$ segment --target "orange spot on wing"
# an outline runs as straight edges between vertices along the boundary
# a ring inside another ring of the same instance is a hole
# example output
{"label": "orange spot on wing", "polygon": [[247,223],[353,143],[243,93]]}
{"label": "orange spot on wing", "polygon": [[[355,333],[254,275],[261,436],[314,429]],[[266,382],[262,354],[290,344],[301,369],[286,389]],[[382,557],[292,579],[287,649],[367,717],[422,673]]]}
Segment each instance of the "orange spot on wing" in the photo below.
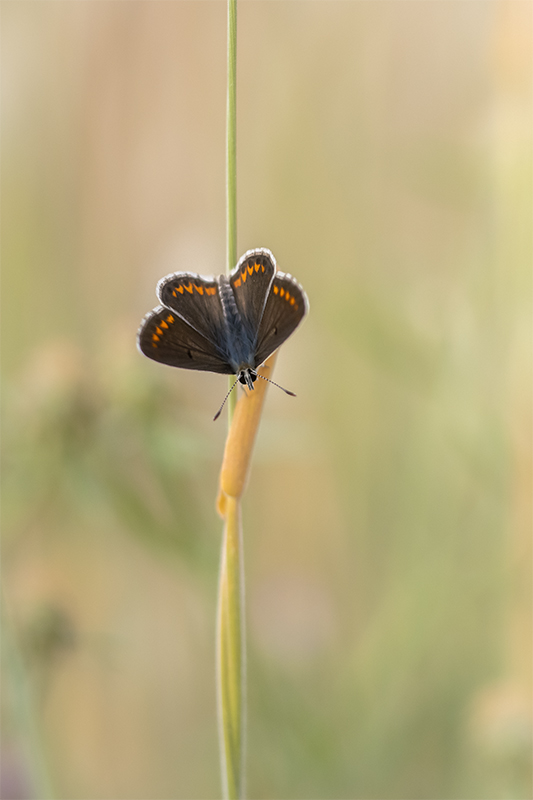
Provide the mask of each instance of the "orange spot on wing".
{"label": "orange spot on wing", "polygon": [[283,297],[285,292],[286,291],[282,288],[280,288],[280,297]]}
{"label": "orange spot on wing", "polygon": [[164,321],[163,320],[160,324],[160,327],[163,328],[168,329],[168,324]]}
{"label": "orange spot on wing", "polygon": [[156,342],[153,342],[152,345],[155,349],[157,346]]}
{"label": "orange spot on wing", "polygon": [[255,271],[258,272],[260,268],[261,265],[259,263],[255,263]]}
{"label": "orange spot on wing", "polygon": [[245,283],[248,276],[248,275],[245,269],[241,274],[241,276],[243,283]]}
{"label": "orange spot on wing", "polygon": [[191,294],[193,293],[193,288],[191,283],[188,283],[190,284],[183,287],[183,288]]}
{"label": "orange spot on wing", "polygon": [[175,298],[177,296],[175,288],[172,292],[172,294]]}
{"label": "orange spot on wing", "polygon": [[157,333],[159,337],[160,336],[162,335],[162,330],[158,327],[156,327],[156,333]]}
{"label": "orange spot on wing", "polygon": [[174,322],[174,317],[172,315],[168,315],[167,318],[167,322],[172,323]]}
{"label": "orange spot on wing", "polygon": [[182,295],[184,291],[183,285],[182,287],[181,285],[177,287],[177,291],[179,291]]}
{"label": "orange spot on wing", "polygon": [[276,295],[278,294],[279,290],[278,286],[276,285],[274,285],[273,290]]}
{"label": "orange spot on wing", "polygon": [[248,274],[251,275],[252,275],[254,270],[254,266],[253,265],[249,265],[248,268]]}
{"label": "orange spot on wing", "polygon": [[295,298],[293,297],[290,298],[290,303],[291,305],[295,305]]}
{"label": "orange spot on wing", "polygon": [[241,286],[241,282],[242,282],[240,277],[234,281],[234,284],[237,288]]}
{"label": "orange spot on wing", "polygon": [[261,265],[261,269],[263,273],[265,272],[265,268],[264,265]]}
{"label": "orange spot on wing", "polygon": [[160,337],[156,334],[153,334],[152,338],[154,342],[160,341],[159,340]]}
{"label": "orange spot on wing", "polygon": [[203,295],[204,290],[202,286],[200,286],[194,285],[194,287],[198,292],[201,295]]}
{"label": "orange spot on wing", "polygon": [[210,287],[206,288],[206,293],[209,295],[214,295],[216,292],[216,288],[214,287]]}

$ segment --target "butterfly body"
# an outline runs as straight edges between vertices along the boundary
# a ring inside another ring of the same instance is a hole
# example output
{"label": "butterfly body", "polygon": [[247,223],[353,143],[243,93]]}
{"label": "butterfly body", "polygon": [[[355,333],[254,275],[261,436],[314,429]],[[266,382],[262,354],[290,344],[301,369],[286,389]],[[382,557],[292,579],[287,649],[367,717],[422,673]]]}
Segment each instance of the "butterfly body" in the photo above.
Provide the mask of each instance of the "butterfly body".
{"label": "butterfly body", "polygon": [[254,356],[256,345],[256,334],[245,325],[236,305],[234,294],[228,279],[224,274],[218,278],[220,296],[225,318],[225,336],[221,338],[226,351],[225,354],[227,362],[231,365],[233,374],[238,374],[243,369],[256,366],[254,362]]}
{"label": "butterfly body", "polygon": [[182,272],[173,273],[160,280],[157,287],[157,295],[161,304],[144,318],[138,333],[138,346],[143,354],[161,363],[182,368],[211,371],[224,374],[235,374],[240,382],[252,389],[257,376],[257,369],[297,327],[308,310],[307,298],[301,286],[289,275],[276,271],[276,262],[271,252],[263,247],[245,253],[229,276],[208,277]]}

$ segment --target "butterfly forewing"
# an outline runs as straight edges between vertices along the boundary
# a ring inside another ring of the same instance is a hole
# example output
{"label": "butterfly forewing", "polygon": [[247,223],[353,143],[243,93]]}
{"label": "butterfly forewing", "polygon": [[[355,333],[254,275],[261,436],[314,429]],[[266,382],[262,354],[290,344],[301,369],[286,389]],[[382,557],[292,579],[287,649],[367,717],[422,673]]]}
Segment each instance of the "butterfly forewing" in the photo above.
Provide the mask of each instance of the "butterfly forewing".
{"label": "butterfly forewing", "polygon": [[138,342],[139,348],[143,354],[154,360],[167,365],[187,369],[210,371],[218,373],[231,374],[233,370],[210,341],[186,322],[170,308],[158,307],[151,312],[144,318],[138,333]]}
{"label": "butterfly forewing", "polygon": [[258,366],[292,334],[307,312],[308,304],[306,295],[302,288],[292,276],[279,272],[274,277],[258,331],[256,353],[256,366]]}
{"label": "butterfly forewing", "polygon": [[223,311],[219,293],[217,280],[187,273],[174,273],[160,280],[157,289],[157,294],[161,304],[177,312],[186,322],[211,341],[216,343],[225,324]]}
{"label": "butterfly forewing", "polygon": [[229,277],[237,308],[244,326],[250,337],[254,342],[264,311],[267,297],[276,269],[276,262],[271,252],[266,247],[246,252]]}

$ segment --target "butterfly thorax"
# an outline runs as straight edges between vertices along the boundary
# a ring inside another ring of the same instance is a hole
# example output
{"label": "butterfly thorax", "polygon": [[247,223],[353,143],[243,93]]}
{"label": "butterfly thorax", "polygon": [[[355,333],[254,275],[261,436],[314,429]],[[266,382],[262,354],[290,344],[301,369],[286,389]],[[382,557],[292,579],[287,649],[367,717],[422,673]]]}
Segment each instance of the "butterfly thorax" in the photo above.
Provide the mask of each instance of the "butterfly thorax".
{"label": "butterfly thorax", "polygon": [[[222,274],[219,278],[219,292],[228,333],[224,345],[225,351],[223,355],[231,366],[234,373],[239,376],[239,381],[253,389],[253,383],[257,376],[254,369],[255,365],[254,359],[256,344],[255,337],[247,329],[238,310],[232,288],[226,276]],[[249,377],[252,372],[254,377]]]}

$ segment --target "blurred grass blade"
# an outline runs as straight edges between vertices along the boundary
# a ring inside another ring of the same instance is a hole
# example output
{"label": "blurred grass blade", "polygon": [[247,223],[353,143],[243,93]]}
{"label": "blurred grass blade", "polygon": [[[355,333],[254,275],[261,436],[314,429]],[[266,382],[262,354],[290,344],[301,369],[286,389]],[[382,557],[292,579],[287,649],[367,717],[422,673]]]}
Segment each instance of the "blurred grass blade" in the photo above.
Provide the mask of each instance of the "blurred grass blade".
{"label": "blurred grass blade", "polygon": [[49,772],[37,708],[37,702],[29,673],[17,643],[8,603],[2,587],[1,649],[3,673],[9,687],[9,698],[7,703],[16,732],[22,739],[28,773],[35,795],[43,800],[50,800],[56,796],[54,791]]}

